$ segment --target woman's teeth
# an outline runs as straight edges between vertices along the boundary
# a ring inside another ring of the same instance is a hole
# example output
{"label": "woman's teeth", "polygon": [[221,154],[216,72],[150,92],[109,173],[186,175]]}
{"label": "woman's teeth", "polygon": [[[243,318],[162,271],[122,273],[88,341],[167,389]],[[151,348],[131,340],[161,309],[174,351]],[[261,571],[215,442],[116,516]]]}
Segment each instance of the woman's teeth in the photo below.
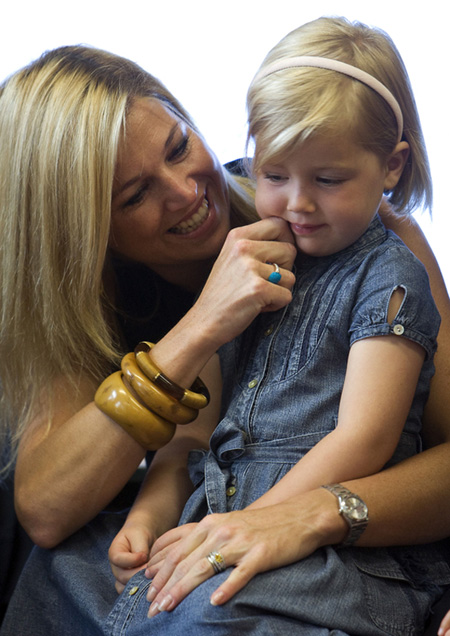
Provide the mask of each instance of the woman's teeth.
{"label": "woman's teeth", "polygon": [[190,218],[186,221],[183,221],[169,230],[169,232],[179,234],[187,234],[197,229],[203,222],[207,217],[209,212],[209,208],[207,200],[205,198],[201,206],[195,214]]}

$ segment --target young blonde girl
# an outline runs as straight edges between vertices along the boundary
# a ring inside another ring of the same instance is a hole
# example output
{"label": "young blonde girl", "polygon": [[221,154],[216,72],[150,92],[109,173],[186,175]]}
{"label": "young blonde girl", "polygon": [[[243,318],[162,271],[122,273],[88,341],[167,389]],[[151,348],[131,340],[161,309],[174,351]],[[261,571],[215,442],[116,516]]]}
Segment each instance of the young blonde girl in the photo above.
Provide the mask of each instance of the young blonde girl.
{"label": "young blonde girl", "polygon": [[[431,205],[431,183],[424,143],[408,77],[395,46],[383,32],[341,19],[322,19],[295,30],[269,53],[248,92],[249,138],[255,145],[251,169],[256,178],[256,207],[261,217],[279,217],[290,226],[298,250],[292,303],[275,314],[259,316],[248,330],[222,350],[223,417],[210,439],[210,451],[192,459],[191,472],[196,488],[183,513],[181,525],[199,521],[205,512],[222,513],[271,506],[323,485],[348,514],[349,530],[339,549],[323,548],[297,564],[256,577],[216,614],[204,606],[219,578],[221,583],[211,600],[218,605],[226,595],[225,566],[238,562],[228,536],[202,522],[202,534],[188,526],[160,539],[146,575],[154,577],[149,592],[152,633],[181,629],[187,623],[195,633],[206,633],[219,620],[224,634],[233,627],[253,634],[292,633],[389,634],[421,633],[430,602],[435,598],[435,573],[448,569],[444,547],[361,551],[352,547],[366,528],[370,515],[364,503],[337,482],[372,474],[421,450],[421,419],[433,370],[433,359],[440,322],[424,268],[396,236],[385,230],[376,214],[385,193],[397,213],[409,213],[420,204]],[[206,557],[218,576],[213,583],[200,586],[179,606],[178,601],[202,580],[209,566],[197,563]],[[276,263],[271,281],[281,280]],[[178,542],[185,531],[187,536],[181,547]],[[164,558],[172,540],[175,546]]]}

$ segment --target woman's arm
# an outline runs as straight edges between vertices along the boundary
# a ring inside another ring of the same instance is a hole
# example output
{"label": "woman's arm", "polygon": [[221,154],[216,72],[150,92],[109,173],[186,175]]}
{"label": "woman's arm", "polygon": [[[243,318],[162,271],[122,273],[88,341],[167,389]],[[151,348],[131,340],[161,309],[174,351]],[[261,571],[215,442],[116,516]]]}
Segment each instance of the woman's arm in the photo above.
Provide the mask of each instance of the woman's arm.
{"label": "woman's arm", "polygon": [[92,401],[96,387],[87,378],[82,384],[79,394],[74,398],[72,387],[60,381],[55,388],[58,402],[54,410],[51,428],[47,424],[45,415],[35,418],[21,439],[15,473],[15,504],[19,520],[33,541],[42,547],[51,548],[82,526],[106,506],[128,481],[145,455],[145,450],[140,446],[114,422],[98,410]]}
{"label": "woman's arm", "polygon": [[[76,397],[70,383],[62,379],[54,389],[57,400],[50,427],[48,423],[48,410],[42,408],[42,415],[37,416],[23,436],[19,448],[15,482],[15,494],[18,516],[26,531],[37,544],[46,547],[53,547],[99,513],[122,488],[135,471],[146,451],[116,424],[99,410],[92,401],[97,387],[86,377]],[[231,232],[198,301],[176,327],[152,349],[152,359],[174,381],[183,386],[190,386],[207,362],[222,344],[240,333],[259,312],[276,309],[290,302],[294,275],[290,272],[296,251],[286,224],[279,220],[266,220]],[[266,281],[274,268],[265,261],[278,262],[284,275],[279,286]]]}

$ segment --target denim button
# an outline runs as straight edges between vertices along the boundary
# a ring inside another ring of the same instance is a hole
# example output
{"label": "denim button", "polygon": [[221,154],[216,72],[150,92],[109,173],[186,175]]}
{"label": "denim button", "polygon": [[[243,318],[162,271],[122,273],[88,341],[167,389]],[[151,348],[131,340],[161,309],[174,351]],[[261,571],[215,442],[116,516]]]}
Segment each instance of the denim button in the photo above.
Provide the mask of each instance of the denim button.
{"label": "denim button", "polygon": [[264,333],[265,336],[270,336],[273,332],[274,329],[273,326],[271,326],[267,328]]}
{"label": "denim button", "polygon": [[396,324],[393,329],[394,334],[397,335],[403,335],[404,331],[405,331],[404,326],[400,324]]}
{"label": "denim button", "polygon": [[251,380],[248,384],[248,388],[253,388],[258,384],[258,380],[256,379]]}
{"label": "denim button", "polygon": [[236,487],[234,486],[229,486],[226,491],[226,495],[229,497],[233,496],[236,492]]}
{"label": "denim button", "polygon": [[130,590],[129,592],[129,596],[131,596],[135,594],[136,594],[136,593],[139,589],[139,587],[138,586],[133,586]]}

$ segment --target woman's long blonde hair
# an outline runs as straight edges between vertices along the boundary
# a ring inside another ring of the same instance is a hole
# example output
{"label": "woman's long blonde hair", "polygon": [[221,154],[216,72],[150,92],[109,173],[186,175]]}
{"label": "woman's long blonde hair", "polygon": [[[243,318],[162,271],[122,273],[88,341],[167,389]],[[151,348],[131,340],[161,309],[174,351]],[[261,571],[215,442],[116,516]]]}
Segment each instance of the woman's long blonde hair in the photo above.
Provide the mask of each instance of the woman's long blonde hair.
{"label": "woman's long blonde hair", "polygon": [[[134,99],[147,96],[157,98],[195,128],[189,116],[172,94],[156,79],[131,61],[97,49],[83,46],[68,46],[51,51],[12,76],[0,88],[0,153],[1,311],[0,356],[1,400],[3,433],[9,432],[14,447],[25,427],[43,402],[49,410],[55,378],[64,377],[72,379],[75,392],[80,371],[99,381],[118,360],[121,353],[117,336],[112,328],[103,279],[110,227],[112,186],[118,146],[125,127],[127,112]],[[244,223],[252,217],[252,199],[236,180],[227,174],[234,223]]]}
{"label": "woman's long blonde hair", "polygon": [[[384,159],[391,153],[397,143],[398,125],[391,108],[379,94],[364,84],[336,71],[301,67],[286,69],[253,81],[248,91],[247,102],[249,125],[249,140],[257,141],[253,169],[257,170],[264,163],[272,163],[290,153],[296,145],[317,132],[329,135],[347,132],[355,142]],[[421,126],[409,78],[400,54],[389,36],[381,30],[341,18],[324,17],[308,23],[289,33],[268,54],[262,64],[260,70],[279,60],[300,56],[315,56],[334,59],[354,66],[370,74],[387,87],[399,103],[404,119],[403,139],[410,145],[410,154],[400,180],[389,196],[394,209],[406,213],[420,206],[431,209],[432,199],[432,187],[429,165]]]}

